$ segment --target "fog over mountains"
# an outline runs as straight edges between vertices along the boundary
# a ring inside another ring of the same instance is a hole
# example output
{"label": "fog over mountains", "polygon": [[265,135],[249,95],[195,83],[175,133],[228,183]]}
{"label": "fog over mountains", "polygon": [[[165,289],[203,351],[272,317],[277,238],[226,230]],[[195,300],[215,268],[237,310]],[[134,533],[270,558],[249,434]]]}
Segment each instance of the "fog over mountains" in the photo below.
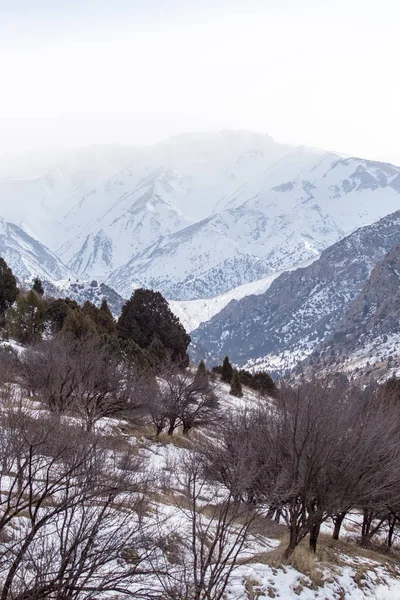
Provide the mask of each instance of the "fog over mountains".
{"label": "fog over mountains", "polygon": [[0,183],[0,216],[18,225],[50,248],[70,270],[83,279],[97,279],[108,284],[123,296],[129,296],[133,288],[140,286],[157,288],[171,300],[185,300],[214,297],[239,286],[294,266],[319,255],[321,251],[358,227],[373,222],[399,208],[400,170],[391,165],[340,156],[312,149],[290,147],[274,142],[268,135],[223,131],[215,134],[197,134],[178,136],[152,147],[126,149],[110,148],[88,150],[65,158],[57,166],[35,178],[3,179]]}
{"label": "fog over mountains", "polygon": [[[248,132],[221,131],[213,134],[184,134],[149,147],[95,147],[54,156],[46,167],[37,159],[36,176],[20,167],[18,176],[3,173],[0,182],[0,251],[20,279],[27,280],[37,275],[48,281],[96,281],[96,290],[104,283],[126,299],[137,286],[161,290],[190,331],[209,320],[233,299],[240,299],[252,293],[264,293],[256,299],[232,304],[222,314],[196,332],[195,339],[213,358],[229,351],[234,359],[244,364],[251,359],[258,364],[269,353],[292,352],[309,339],[312,331],[298,330],[299,324],[316,318],[316,312],[296,307],[303,315],[296,319],[293,310],[289,318],[283,296],[277,313],[269,301],[285,280],[289,286],[284,296],[293,302],[298,293],[306,293],[308,304],[315,293],[299,285],[312,273],[311,281],[327,300],[332,319],[339,304],[356,295],[376,262],[397,243],[398,217],[391,219],[391,236],[377,237],[368,246],[362,233],[347,239],[359,241],[332,246],[361,227],[370,226],[400,208],[400,167],[303,147],[292,147],[277,143],[270,136]],[[264,302],[266,313],[259,319],[269,327],[256,333],[264,337],[272,324],[280,342],[272,349],[272,335],[264,344],[242,342],[259,326],[251,310]],[[331,265],[353,262],[362,264],[362,276],[356,275],[353,289],[338,300],[343,282],[334,278],[342,270]],[[319,258],[322,251],[321,259],[303,271],[280,275]],[[333,329],[333,322],[324,317],[323,333],[321,339]],[[229,323],[238,322],[237,334],[223,324],[227,314]],[[323,250],[336,247],[334,259]],[[240,319],[245,309],[251,321]],[[65,291],[69,286],[64,283],[57,288]],[[283,309],[287,317],[278,322]],[[381,231],[381,224],[370,231]]]}

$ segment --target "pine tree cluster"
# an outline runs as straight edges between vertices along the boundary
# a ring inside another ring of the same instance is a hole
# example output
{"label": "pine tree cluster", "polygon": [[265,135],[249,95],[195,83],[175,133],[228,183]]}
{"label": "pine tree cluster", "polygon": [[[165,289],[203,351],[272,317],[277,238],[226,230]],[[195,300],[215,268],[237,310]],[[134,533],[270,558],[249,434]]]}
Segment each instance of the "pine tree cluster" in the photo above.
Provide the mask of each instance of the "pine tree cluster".
{"label": "pine tree cluster", "polygon": [[213,367],[212,373],[220,375],[221,381],[225,383],[231,384],[231,394],[240,397],[242,396],[242,386],[245,386],[257,392],[263,396],[269,395],[273,397],[276,393],[276,387],[274,382],[269,374],[263,371],[258,371],[253,374],[249,371],[245,370],[235,370],[232,366],[227,355],[224,359],[223,364]]}
{"label": "pine tree cluster", "polygon": [[0,324],[4,327],[6,334],[23,344],[34,344],[41,341],[45,333],[52,336],[61,335],[78,340],[90,336],[94,337],[125,359],[129,359],[144,367],[157,370],[168,361],[185,368],[189,363],[187,348],[190,342],[190,338],[176,316],[171,311],[167,302],[159,292],[142,289],[136,290],[124,305],[119,320],[115,320],[105,298],[99,307],[87,300],[81,307],[77,302],[69,298],[51,298],[45,296],[43,285],[38,276],[33,281],[32,288],[27,291],[18,289],[16,279],[4,260],[0,258]]}

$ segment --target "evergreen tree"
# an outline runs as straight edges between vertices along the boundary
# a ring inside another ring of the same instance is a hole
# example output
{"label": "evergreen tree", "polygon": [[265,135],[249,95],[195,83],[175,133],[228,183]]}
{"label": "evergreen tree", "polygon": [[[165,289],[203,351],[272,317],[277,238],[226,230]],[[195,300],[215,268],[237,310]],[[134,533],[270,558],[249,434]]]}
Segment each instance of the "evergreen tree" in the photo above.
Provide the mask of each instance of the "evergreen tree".
{"label": "evergreen tree", "polygon": [[253,383],[253,376],[251,372],[243,369],[239,371],[240,382],[241,380],[242,385],[249,386],[247,387],[252,387]]}
{"label": "evergreen tree", "polygon": [[233,369],[228,357],[227,355],[224,359],[222,367],[221,377],[221,381],[226,383],[230,383],[232,381],[233,373]]}
{"label": "evergreen tree", "polygon": [[136,369],[140,372],[145,372],[153,375],[154,367],[154,359],[147,350],[140,348],[136,343],[131,340],[124,340],[115,336],[105,335],[100,336],[103,344],[108,346],[116,357],[121,361],[130,363],[132,367]]}
{"label": "evergreen tree", "polygon": [[4,316],[6,311],[16,300],[18,293],[18,289],[15,277],[3,258],[0,258],[0,325],[4,326]]}
{"label": "evergreen tree", "polygon": [[116,335],[116,323],[109,308],[107,301],[104,298],[102,302],[100,309],[93,303],[89,301],[85,301],[82,308],[83,312],[92,320],[96,327],[97,331],[99,335]]}
{"label": "evergreen tree", "polygon": [[253,376],[253,381],[251,387],[261,393],[261,395],[269,395],[274,396],[276,393],[276,387],[274,382],[268,373],[261,371],[257,371]]}
{"label": "evergreen tree", "polygon": [[58,299],[52,299],[47,302],[46,315],[46,321],[49,323],[52,333],[56,334],[62,330],[65,321],[70,311],[80,311],[81,309],[77,302],[68,298],[60,298]]}
{"label": "evergreen tree", "polygon": [[40,296],[42,297],[44,294],[44,290],[41,279],[38,277],[36,277],[33,282],[32,289],[34,291]]}
{"label": "evergreen tree", "polygon": [[85,337],[89,335],[97,335],[97,330],[95,324],[89,316],[89,315],[82,310],[70,310],[65,318],[61,332],[62,334],[70,336],[77,339]]}
{"label": "evergreen tree", "polygon": [[138,288],[124,305],[117,326],[118,336],[126,340],[131,339],[142,348],[148,349],[156,335],[170,356],[172,361],[186,367],[188,362],[187,348],[190,342],[190,338],[176,316],[172,313],[165,298],[158,292]]}
{"label": "evergreen tree", "polygon": [[159,335],[154,335],[153,339],[147,350],[151,357],[154,363],[154,366],[158,369],[167,361],[168,357],[168,353],[166,349],[163,345],[158,336]]}
{"label": "evergreen tree", "polygon": [[83,305],[82,307],[82,311],[96,324],[97,322],[99,309],[95,306],[96,305],[88,300],[86,300]]}
{"label": "evergreen tree", "polygon": [[7,311],[6,319],[7,327],[10,335],[20,342],[25,344],[29,344],[38,342],[42,339],[42,335],[45,327],[45,321],[46,305],[39,295],[32,290],[26,294],[18,296],[15,305]]}
{"label": "evergreen tree", "polygon": [[235,370],[233,374],[233,376],[230,390],[229,394],[234,396],[239,397],[239,398],[243,396],[242,387],[240,380],[239,374],[237,370]]}
{"label": "evergreen tree", "polygon": [[202,384],[206,385],[210,382],[209,381],[207,370],[205,364],[203,360],[201,360],[199,364],[195,375],[194,382],[197,386],[197,384]]}
{"label": "evergreen tree", "polygon": [[115,335],[117,326],[106,299],[104,298],[100,307],[97,314],[97,320],[96,324],[100,333],[104,333],[110,335]]}

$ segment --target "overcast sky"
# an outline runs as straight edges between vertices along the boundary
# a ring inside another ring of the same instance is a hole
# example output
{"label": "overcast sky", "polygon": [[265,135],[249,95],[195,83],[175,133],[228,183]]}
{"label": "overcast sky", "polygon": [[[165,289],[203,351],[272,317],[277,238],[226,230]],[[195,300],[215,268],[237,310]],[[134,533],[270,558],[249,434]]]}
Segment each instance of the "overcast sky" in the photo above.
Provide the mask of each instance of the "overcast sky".
{"label": "overcast sky", "polygon": [[19,150],[60,148],[100,143],[153,143],[173,134],[189,131],[206,131],[224,128],[245,129],[268,133],[281,142],[307,145],[400,164],[400,85],[399,68],[400,46],[400,3],[396,0],[143,0],[0,0],[0,153],[11,153]]}

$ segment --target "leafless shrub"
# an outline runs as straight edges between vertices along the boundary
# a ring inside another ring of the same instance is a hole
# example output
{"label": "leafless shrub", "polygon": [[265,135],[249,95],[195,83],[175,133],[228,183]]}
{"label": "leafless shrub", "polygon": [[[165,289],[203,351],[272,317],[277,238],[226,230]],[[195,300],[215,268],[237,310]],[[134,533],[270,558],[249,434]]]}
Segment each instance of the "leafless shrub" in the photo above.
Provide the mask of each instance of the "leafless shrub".
{"label": "leafless shrub", "polygon": [[0,461],[0,533],[2,540],[0,552],[1,600],[16,600],[54,598],[101,598],[105,592],[128,594],[135,584],[138,597],[146,596],[146,585],[140,583],[149,572],[148,558],[152,551],[143,521],[145,504],[143,466],[132,459],[129,472],[110,468],[110,454],[99,445],[97,436],[64,425],[54,418],[36,419],[20,409],[1,414]]}

